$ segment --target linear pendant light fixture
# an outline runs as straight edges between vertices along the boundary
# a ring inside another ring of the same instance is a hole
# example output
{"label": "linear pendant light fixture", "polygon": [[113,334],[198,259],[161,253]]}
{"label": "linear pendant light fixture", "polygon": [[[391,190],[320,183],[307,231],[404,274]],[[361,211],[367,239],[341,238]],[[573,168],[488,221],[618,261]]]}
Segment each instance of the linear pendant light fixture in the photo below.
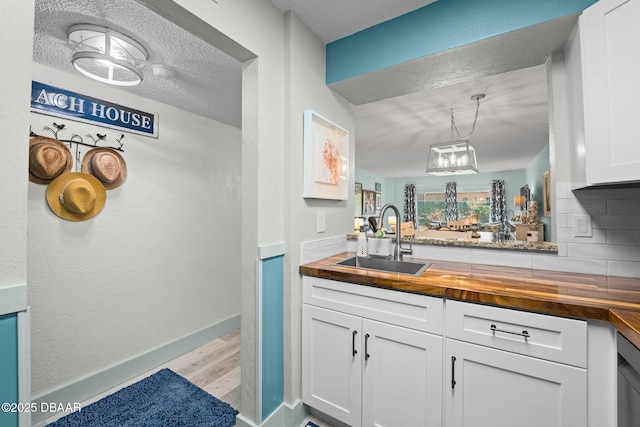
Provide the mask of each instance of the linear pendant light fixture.
{"label": "linear pendant light fixture", "polygon": [[[428,175],[440,176],[478,173],[476,154],[475,148],[468,140],[475,130],[479,109],[481,99],[485,98],[485,94],[476,94],[471,97],[471,100],[475,101],[477,105],[475,117],[471,131],[467,136],[462,137],[459,132],[456,125],[452,108],[451,111],[451,141],[430,145],[426,171]],[[454,128],[459,139],[454,141]]]}
{"label": "linear pendant light fixture", "polygon": [[134,86],[140,83],[143,77],[141,69],[145,64],[148,57],[147,51],[139,42],[128,36],[107,27],[89,24],[76,24],[68,28],[68,38],[73,47],[72,62],[75,68],[81,73],[88,77],[104,83],[120,86]]}

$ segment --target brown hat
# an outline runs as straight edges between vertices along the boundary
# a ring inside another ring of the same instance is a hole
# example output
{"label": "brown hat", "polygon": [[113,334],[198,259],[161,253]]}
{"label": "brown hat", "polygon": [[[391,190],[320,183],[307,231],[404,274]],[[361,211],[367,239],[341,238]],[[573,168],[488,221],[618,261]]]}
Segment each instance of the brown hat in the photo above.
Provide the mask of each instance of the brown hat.
{"label": "brown hat", "polygon": [[103,184],[105,189],[109,190],[117,187],[125,180],[127,173],[126,163],[120,154],[114,149],[106,147],[98,147],[90,150],[84,155],[82,162],[81,170],[98,178]]}
{"label": "brown hat", "polygon": [[71,221],[85,221],[97,215],[102,209],[106,201],[106,191],[104,186],[98,179],[91,175],[80,172],[72,172],[63,174],[52,181],[49,185],[46,191],[46,199],[52,211],[61,218]]}
{"label": "brown hat", "polygon": [[73,165],[73,157],[68,147],[57,139],[37,136],[30,139],[29,144],[29,181],[40,184],[48,184],[54,179],[60,175],[70,171]]}

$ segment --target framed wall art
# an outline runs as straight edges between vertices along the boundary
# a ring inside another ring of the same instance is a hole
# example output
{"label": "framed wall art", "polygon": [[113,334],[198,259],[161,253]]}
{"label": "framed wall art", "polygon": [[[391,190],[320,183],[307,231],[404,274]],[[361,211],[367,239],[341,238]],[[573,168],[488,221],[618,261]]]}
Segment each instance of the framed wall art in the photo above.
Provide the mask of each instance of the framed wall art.
{"label": "framed wall art", "polygon": [[376,202],[376,192],[368,190],[363,190],[362,192],[363,208],[362,208],[364,216],[369,215],[374,215],[377,209]]}
{"label": "framed wall art", "polygon": [[551,216],[551,190],[550,175],[550,171],[548,171],[543,174],[543,202],[544,216]]}
{"label": "framed wall art", "polygon": [[343,200],[348,200],[348,180],[349,160],[348,156],[349,144],[349,133],[344,129],[317,114],[310,110],[304,110],[304,143],[303,198],[313,198]]}
{"label": "framed wall art", "polygon": [[355,213],[354,217],[360,217],[363,215],[362,206],[363,206],[362,201],[363,201],[362,196],[362,184],[360,183],[355,183],[355,191],[354,195],[355,207]]}
{"label": "framed wall art", "polygon": [[531,195],[529,187],[526,183],[524,186],[520,188],[520,195],[524,197],[524,204],[523,206],[525,210],[528,208],[528,203],[531,198]]}

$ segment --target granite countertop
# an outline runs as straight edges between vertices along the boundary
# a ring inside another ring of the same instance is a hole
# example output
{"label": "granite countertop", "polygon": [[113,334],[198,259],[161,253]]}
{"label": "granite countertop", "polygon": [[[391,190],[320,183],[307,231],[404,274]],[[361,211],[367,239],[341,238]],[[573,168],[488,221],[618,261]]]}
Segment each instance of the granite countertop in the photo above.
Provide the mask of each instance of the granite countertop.
{"label": "granite countertop", "polygon": [[[626,278],[535,270],[463,263],[436,261],[419,276],[383,272],[332,265],[356,254],[347,252],[301,266],[299,270],[301,274],[364,285],[467,301],[476,302],[561,316],[608,321],[629,340],[640,348],[640,279]],[[419,261],[414,258],[404,257],[408,261]]]}
{"label": "granite countertop", "polygon": [[[507,240],[503,241],[499,240],[494,237],[497,233],[490,233],[480,232],[483,238],[477,239],[445,239],[418,237],[402,237],[401,242],[408,244],[422,244],[426,245],[466,247],[479,247],[485,249],[516,250],[517,251],[534,252],[557,253],[558,249],[557,245],[550,242],[529,242],[513,240]],[[347,234],[347,239],[352,240],[357,240],[357,233]],[[395,239],[395,234],[386,234],[385,237]]]}

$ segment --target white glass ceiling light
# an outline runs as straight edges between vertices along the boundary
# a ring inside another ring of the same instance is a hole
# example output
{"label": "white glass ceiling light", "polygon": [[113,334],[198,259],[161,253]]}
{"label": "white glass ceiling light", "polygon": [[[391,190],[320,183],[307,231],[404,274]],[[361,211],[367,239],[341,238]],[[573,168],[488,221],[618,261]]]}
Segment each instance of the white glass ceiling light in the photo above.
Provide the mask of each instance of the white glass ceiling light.
{"label": "white glass ceiling light", "polygon": [[69,41],[73,46],[72,62],[76,69],[86,76],[104,83],[121,86],[133,86],[139,84],[142,80],[141,68],[144,66],[148,56],[145,48],[132,38],[109,28],[90,24],[77,24],[71,26],[68,30]]}
{"label": "white glass ceiling light", "polygon": [[[440,176],[458,174],[467,174],[478,173],[476,154],[475,147],[470,143],[468,139],[474,132],[478,116],[480,100],[484,98],[486,94],[478,94],[471,97],[477,104],[474,122],[471,132],[467,136],[462,137],[459,132],[455,123],[453,109],[451,109],[451,141],[430,145],[426,172],[430,175]],[[453,134],[454,128],[459,139],[455,141]]]}

